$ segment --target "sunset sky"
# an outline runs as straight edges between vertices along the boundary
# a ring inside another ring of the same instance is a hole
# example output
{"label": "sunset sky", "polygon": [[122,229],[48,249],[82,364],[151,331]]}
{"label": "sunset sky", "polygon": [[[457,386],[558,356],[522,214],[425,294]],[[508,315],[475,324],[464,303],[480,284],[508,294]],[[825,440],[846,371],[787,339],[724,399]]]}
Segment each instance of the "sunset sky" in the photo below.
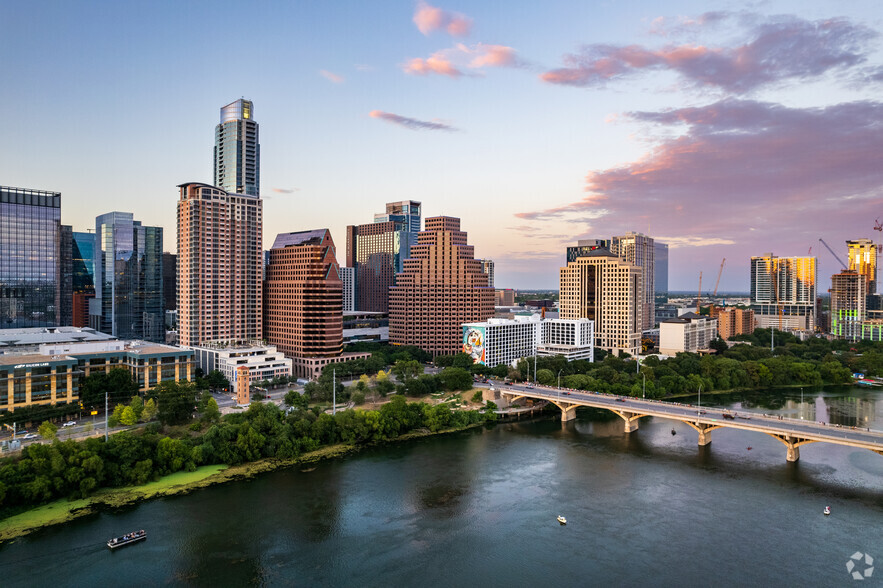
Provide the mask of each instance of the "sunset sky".
{"label": "sunset sky", "polygon": [[839,2],[616,2],[610,1],[414,2],[34,1],[1,3],[0,72],[7,111],[0,129],[0,184],[62,192],[62,221],[78,230],[94,228],[94,216],[114,210],[131,211],[142,223],[165,227],[165,250],[175,251],[176,184],[212,180],[212,146],[220,107],[242,96],[254,101],[254,119],[260,124],[264,243],[268,248],[277,233],[328,227],[343,256],[346,225],[370,222],[388,200],[422,200],[425,215],[460,216],[477,256],[495,259],[497,287],[556,288],[566,246],[581,238],[605,238],[634,229],[671,244],[670,288],[695,289],[700,269],[712,284],[722,258],[727,258],[720,289],[748,291],[750,255],[817,255],[822,292],[839,266],[817,240],[822,237],[844,258],[846,238],[883,238],[872,226],[883,214],[883,11],[878,0]]}

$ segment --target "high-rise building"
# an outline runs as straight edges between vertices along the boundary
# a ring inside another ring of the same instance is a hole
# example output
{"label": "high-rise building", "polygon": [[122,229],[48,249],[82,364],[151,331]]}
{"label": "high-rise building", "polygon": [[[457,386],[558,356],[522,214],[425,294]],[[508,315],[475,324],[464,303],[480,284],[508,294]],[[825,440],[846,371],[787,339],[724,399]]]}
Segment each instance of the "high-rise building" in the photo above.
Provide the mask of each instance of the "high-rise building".
{"label": "high-rise building", "polygon": [[877,256],[880,246],[874,244],[871,239],[856,239],[847,241],[849,264],[849,270],[853,270],[864,276],[866,281],[866,290],[868,294],[875,294],[877,291]]}
{"label": "high-rise building", "polygon": [[294,374],[301,377],[315,377],[324,365],[334,362],[342,353],[343,343],[342,287],[332,236],[326,228],[308,231],[278,234],[270,252],[270,260],[267,271],[264,323],[267,341],[293,360]]}
{"label": "high-rise building", "polygon": [[586,318],[594,321],[595,347],[617,354],[628,353],[635,357],[640,351],[643,325],[642,300],[644,291],[642,282],[643,270],[638,266],[622,259],[607,249],[599,248],[579,257],[560,269],[559,316],[563,319],[573,319]]}
{"label": "high-rise building", "polygon": [[411,256],[404,261],[404,271],[396,276],[396,284],[390,288],[389,303],[389,331],[391,344],[416,345],[434,356],[457,353],[461,350],[462,324],[483,321],[494,316],[494,290],[487,285],[487,275],[482,271],[480,262],[474,258],[474,248],[467,244],[467,234],[460,230],[460,218],[440,216],[426,219],[425,230],[418,234],[417,243],[411,250]]}
{"label": "high-rise building", "polygon": [[260,196],[260,159],[259,126],[253,119],[254,113],[253,104],[250,100],[240,99],[220,108],[220,121],[215,130],[214,163],[214,185],[229,193],[244,194],[254,196]]}
{"label": "high-rise building", "polygon": [[355,268],[351,267],[339,267],[342,285],[342,306],[343,312],[351,312],[355,311],[356,286]]}
{"label": "high-rise building", "polygon": [[165,338],[162,279],[163,228],[159,227],[142,226],[141,221],[135,221],[131,212],[111,212],[96,217],[95,252],[97,262],[95,274],[96,296],[90,303],[90,318],[93,328],[122,339],[141,339],[163,343]]}
{"label": "high-rise building", "polygon": [[396,274],[403,270],[403,261],[408,257],[410,249],[410,234],[399,219],[347,227],[347,260],[352,259],[355,274],[356,292],[355,309],[362,311],[387,312],[389,301],[389,289],[395,282]]}
{"label": "high-rise building", "polygon": [[797,329],[811,331],[815,329],[817,283],[816,274],[816,257],[778,257],[769,253],[762,256],[751,257],[751,308],[754,312],[758,327],[769,328]]}
{"label": "high-rise building", "polygon": [[736,335],[753,333],[755,320],[753,311],[748,309],[736,308],[725,308],[715,307],[713,312],[711,318],[717,318],[718,322],[718,332],[721,339],[727,340]]}
{"label": "high-rise building", "polygon": [[481,266],[482,270],[488,277],[488,285],[490,288],[494,288],[495,281],[494,278],[494,261],[490,259],[480,259]]}
{"label": "high-rise building", "polygon": [[163,252],[163,293],[164,307],[166,311],[177,309],[177,255],[167,252]]}
{"label": "high-rise building", "polygon": [[495,291],[495,306],[515,306],[515,290],[511,289],[499,289]]}
{"label": "high-rise building", "polygon": [[830,325],[831,334],[840,339],[854,341],[862,338],[862,324],[866,318],[866,299],[868,283],[867,275],[854,270],[845,270],[831,276],[830,304]]}
{"label": "high-rise building", "polygon": [[60,303],[58,309],[58,321],[60,326],[69,326],[73,324],[73,231],[71,225],[59,225],[59,281]]}
{"label": "high-rise building", "polygon": [[374,222],[401,221],[404,225],[404,229],[412,234],[413,239],[412,244],[416,244],[416,236],[421,230],[422,208],[422,203],[417,201],[407,200],[398,202],[386,203],[386,213],[378,213],[374,215]]}
{"label": "high-rise building", "polygon": [[60,308],[62,304],[61,264],[60,193],[0,186],[0,328],[19,328],[49,326],[59,326],[61,317]]}
{"label": "high-rise building", "polygon": [[178,267],[178,330],[180,345],[195,346],[212,342],[234,342],[258,340],[263,337],[263,308],[262,285],[263,263],[262,236],[262,200],[256,195],[230,194],[219,188],[200,183],[187,183],[179,186],[180,196],[177,209]]}
{"label": "high-rise building", "polygon": [[655,323],[655,244],[653,239],[640,233],[630,232],[623,236],[613,236],[610,250],[622,259],[630,262],[642,268],[643,295],[642,300],[642,323],[645,329],[651,328]]}
{"label": "high-rise building", "polygon": [[87,232],[72,232],[72,239],[71,255],[72,267],[72,327],[90,327],[89,308],[90,301],[96,297],[96,272],[99,261],[96,256],[95,234]]}
{"label": "high-rise building", "polygon": [[669,270],[668,266],[669,254],[669,245],[655,240],[654,245],[655,250],[654,255],[654,262],[655,266],[654,277],[654,283],[656,295],[667,300],[669,288],[668,284]]}
{"label": "high-rise building", "polygon": [[611,245],[611,241],[608,239],[590,239],[586,240],[579,240],[577,246],[567,247],[566,260],[568,263],[574,261],[578,258],[589,254],[598,249],[610,249]]}

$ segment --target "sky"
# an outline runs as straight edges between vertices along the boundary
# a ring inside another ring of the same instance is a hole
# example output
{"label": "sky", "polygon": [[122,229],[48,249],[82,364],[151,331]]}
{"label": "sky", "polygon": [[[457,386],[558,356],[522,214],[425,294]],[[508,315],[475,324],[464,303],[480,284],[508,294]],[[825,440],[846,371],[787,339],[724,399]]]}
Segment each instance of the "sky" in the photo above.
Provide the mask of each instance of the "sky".
{"label": "sky", "polygon": [[94,227],[94,217],[113,210],[133,212],[141,223],[165,227],[165,250],[175,251],[177,184],[212,181],[212,151],[220,107],[241,97],[252,100],[260,132],[265,248],[282,232],[329,228],[343,258],[346,225],[367,223],[392,200],[421,200],[425,216],[459,216],[478,257],[495,260],[496,287],[555,288],[568,244],[637,230],[670,244],[670,290],[695,290],[702,270],[704,291],[726,257],[720,291],[748,291],[751,255],[818,256],[821,293],[840,266],[818,241],[821,237],[843,258],[846,238],[883,238],[873,225],[883,214],[883,13],[877,0],[769,2],[476,1],[280,2],[0,0],[0,92],[8,109],[0,128],[0,185],[62,192],[62,221],[80,231]]}

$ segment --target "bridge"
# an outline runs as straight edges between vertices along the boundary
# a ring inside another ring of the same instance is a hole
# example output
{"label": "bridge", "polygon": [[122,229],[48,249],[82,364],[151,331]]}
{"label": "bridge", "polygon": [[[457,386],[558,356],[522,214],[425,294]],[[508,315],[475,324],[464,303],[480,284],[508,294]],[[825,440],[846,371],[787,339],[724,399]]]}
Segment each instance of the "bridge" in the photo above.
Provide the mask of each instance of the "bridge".
{"label": "bridge", "polygon": [[561,411],[561,419],[565,422],[576,418],[575,410],[582,406],[610,410],[623,419],[625,432],[630,433],[638,430],[640,417],[650,416],[680,421],[697,431],[699,446],[711,444],[711,431],[726,427],[760,432],[771,436],[781,442],[786,448],[786,459],[790,462],[799,461],[799,447],[814,442],[826,442],[871,450],[883,456],[883,432],[866,430],[742,411],[734,411],[716,408],[701,408],[692,405],[643,399],[584,391],[565,390],[527,385],[507,385],[498,390],[513,403],[522,398],[542,399],[555,404]]}

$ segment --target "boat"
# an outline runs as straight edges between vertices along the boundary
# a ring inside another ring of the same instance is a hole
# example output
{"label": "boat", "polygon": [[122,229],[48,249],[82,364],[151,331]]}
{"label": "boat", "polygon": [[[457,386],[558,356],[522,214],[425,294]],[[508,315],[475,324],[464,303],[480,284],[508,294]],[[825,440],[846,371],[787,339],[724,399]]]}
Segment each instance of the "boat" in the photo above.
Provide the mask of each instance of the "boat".
{"label": "boat", "polygon": [[749,445],[746,449],[749,451],[751,451],[753,448],[750,446]]}
{"label": "boat", "polygon": [[826,506],[823,512],[825,516],[826,515],[830,515],[831,513],[830,507],[828,506]]}
{"label": "boat", "polygon": [[677,434],[677,433],[675,429],[673,428],[672,427],[671,434],[673,436]]}
{"label": "boat", "polygon": [[111,550],[126,546],[139,541],[145,540],[147,535],[145,530],[139,530],[122,536],[110,539],[107,543],[107,545]]}
{"label": "boat", "polygon": [[566,518],[563,516],[559,515],[557,518],[558,522],[563,525],[566,525]]}

